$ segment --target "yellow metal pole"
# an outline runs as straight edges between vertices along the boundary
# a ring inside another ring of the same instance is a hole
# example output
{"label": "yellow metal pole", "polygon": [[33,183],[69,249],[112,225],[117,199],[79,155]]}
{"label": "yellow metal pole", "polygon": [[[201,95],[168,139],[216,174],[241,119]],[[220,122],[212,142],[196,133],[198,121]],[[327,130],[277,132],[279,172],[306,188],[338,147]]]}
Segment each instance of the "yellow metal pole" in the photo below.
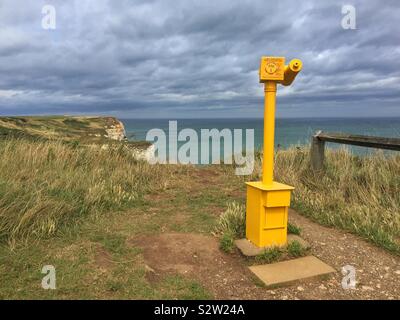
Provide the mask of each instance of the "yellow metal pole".
{"label": "yellow metal pole", "polygon": [[276,81],[266,81],[264,88],[265,97],[264,104],[264,130],[263,153],[263,159],[262,180],[263,184],[267,185],[271,185],[273,182],[274,156],[274,143],[275,121],[276,90],[277,86]]}

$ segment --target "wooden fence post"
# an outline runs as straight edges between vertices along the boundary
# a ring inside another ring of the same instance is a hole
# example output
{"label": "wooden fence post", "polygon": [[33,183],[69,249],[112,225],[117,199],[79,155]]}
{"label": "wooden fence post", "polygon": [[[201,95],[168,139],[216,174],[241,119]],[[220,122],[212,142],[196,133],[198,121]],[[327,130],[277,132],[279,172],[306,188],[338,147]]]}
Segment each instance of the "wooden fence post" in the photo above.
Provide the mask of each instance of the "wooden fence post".
{"label": "wooden fence post", "polygon": [[310,152],[310,156],[311,168],[316,171],[321,171],[324,167],[324,157],[325,145],[325,141],[321,140],[318,136],[321,132],[322,131],[319,131],[314,135],[312,137]]}

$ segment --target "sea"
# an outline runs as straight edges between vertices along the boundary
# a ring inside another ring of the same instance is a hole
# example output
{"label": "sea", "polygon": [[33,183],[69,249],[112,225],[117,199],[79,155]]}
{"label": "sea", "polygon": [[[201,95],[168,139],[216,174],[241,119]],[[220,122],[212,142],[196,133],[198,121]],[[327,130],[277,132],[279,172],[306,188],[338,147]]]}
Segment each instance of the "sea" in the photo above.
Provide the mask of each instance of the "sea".
{"label": "sea", "polygon": [[[302,146],[309,145],[313,134],[320,130],[328,132],[334,132],[385,137],[395,137],[400,138],[400,117],[392,118],[299,118],[295,119],[291,118],[286,118],[276,119],[275,132],[275,146],[284,149],[293,146]],[[216,129],[220,130],[225,129],[254,129],[254,148],[258,150],[262,148],[263,136],[263,119],[259,118],[246,118],[240,119],[236,118],[222,119],[172,119],[120,119],[124,124],[128,139],[132,141],[137,141],[146,140],[147,133],[152,129],[159,129],[163,130],[168,138],[169,121],[177,121],[177,131],[187,128],[194,129],[200,138],[200,129]],[[354,146],[346,146],[347,149],[356,154],[361,155],[369,154],[376,151],[374,149]],[[327,143],[327,148],[343,148],[343,145],[332,143]],[[243,145],[245,145],[245,133],[243,130]],[[178,142],[178,149],[184,142]],[[223,142],[220,147],[223,148]]]}

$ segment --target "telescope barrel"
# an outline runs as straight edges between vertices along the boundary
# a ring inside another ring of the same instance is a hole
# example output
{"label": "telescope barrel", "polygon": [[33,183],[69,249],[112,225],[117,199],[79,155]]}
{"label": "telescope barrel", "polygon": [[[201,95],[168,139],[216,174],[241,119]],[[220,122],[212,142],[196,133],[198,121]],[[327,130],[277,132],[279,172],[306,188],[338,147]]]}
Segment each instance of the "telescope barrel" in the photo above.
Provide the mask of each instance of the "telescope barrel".
{"label": "telescope barrel", "polygon": [[285,86],[287,86],[291,84],[297,75],[301,70],[302,68],[302,64],[301,60],[297,59],[294,59],[290,61],[289,65],[285,66],[284,76],[284,80],[280,81],[281,84]]}

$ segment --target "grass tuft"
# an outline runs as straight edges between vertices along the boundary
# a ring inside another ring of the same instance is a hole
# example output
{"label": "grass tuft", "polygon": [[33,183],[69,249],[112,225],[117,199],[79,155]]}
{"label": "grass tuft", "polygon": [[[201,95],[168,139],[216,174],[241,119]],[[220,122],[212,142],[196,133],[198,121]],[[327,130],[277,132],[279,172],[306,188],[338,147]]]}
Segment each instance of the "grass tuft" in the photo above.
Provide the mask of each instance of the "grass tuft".
{"label": "grass tuft", "polygon": [[235,202],[230,202],[225,212],[221,214],[216,229],[217,233],[224,234],[230,234],[235,239],[239,238],[243,238],[245,235],[245,207],[242,205]]}
{"label": "grass tuft", "polygon": [[221,215],[218,221],[216,228],[216,233],[221,235],[220,240],[220,248],[225,252],[229,253],[233,252],[234,248],[234,240],[245,236],[245,207],[242,205],[235,202],[228,203],[227,209]]}
{"label": "grass tuft", "polygon": [[282,257],[283,253],[284,253],[282,249],[278,247],[270,247],[272,248],[265,249],[260,255],[256,256],[255,261],[258,263],[270,263],[278,261]]}
{"label": "grass tuft", "polygon": [[292,241],[290,241],[287,246],[287,250],[288,254],[292,257],[300,257],[305,255],[307,251],[301,244],[301,243],[296,240]]}
{"label": "grass tuft", "polygon": [[234,238],[232,234],[228,232],[223,234],[220,240],[220,249],[227,253],[232,253],[234,249]]}
{"label": "grass tuft", "polygon": [[301,233],[301,228],[295,225],[296,224],[288,223],[287,229],[289,234],[291,234],[300,235]]}

